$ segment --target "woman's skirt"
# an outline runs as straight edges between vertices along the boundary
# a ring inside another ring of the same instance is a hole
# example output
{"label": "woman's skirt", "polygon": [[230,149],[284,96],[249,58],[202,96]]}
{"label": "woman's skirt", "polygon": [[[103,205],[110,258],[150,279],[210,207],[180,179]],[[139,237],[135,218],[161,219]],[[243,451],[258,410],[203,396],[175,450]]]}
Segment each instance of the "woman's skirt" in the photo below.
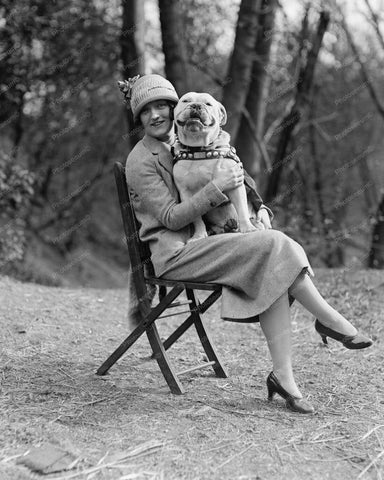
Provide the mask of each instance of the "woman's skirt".
{"label": "woman's skirt", "polygon": [[246,233],[228,233],[211,236],[200,240],[189,242],[167,265],[161,277],[165,279],[217,283],[223,286],[221,309],[221,317],[226,320],[239,321],[258,321],[257,316],[266,310],[281,296],[285,293],[301,272],[313,273],[306,255],[302,247],[296,242],[280,231],[270,229]]}

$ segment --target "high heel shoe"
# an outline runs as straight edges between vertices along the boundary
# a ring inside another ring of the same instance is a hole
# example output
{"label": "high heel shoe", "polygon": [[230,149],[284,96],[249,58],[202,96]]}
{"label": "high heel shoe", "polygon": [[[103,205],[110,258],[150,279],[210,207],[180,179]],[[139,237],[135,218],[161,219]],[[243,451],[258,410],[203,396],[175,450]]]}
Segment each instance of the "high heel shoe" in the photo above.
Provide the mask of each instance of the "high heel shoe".
{"label": "high heel shoe", "polygon": [[327,336],[336,340],[342,343],[346,348],[351,349],[361,349],[366,348],[372,345],[373,341],[369,338],[357,332],[355,335],[345,335],[335,331],[327,327],[322,324],[316,318],[315,325],[315,329],[320,335],[324,344],[328,344],[327,340]]}
{"label": "high heel shoe", "polygon": [[274,394],[277,393],[286,400],[286,404],[287,408],[291,410],[296,412],[309,414],[310,413],[314,413],[314,407],[310,403],[305,400],[301,398],[295,397],[287,392],[281,385],[273,372],[271,372],[268,377],[266,382],[268,391],[268,400],[272,401]]}

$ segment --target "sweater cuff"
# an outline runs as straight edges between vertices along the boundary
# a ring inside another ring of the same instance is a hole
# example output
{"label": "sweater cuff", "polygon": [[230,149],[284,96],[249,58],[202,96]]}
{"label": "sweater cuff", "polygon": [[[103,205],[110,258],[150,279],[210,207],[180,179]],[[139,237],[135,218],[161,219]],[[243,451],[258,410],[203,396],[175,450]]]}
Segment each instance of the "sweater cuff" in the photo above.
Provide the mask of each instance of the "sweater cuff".
{"label": "sweater cuff", "polygon": [[203,189],[208,199],[211,207],[215,207],[220,205],[225,202],[228,201],[228,197],[221,191],[215,183],[214,181],[210,181]]}

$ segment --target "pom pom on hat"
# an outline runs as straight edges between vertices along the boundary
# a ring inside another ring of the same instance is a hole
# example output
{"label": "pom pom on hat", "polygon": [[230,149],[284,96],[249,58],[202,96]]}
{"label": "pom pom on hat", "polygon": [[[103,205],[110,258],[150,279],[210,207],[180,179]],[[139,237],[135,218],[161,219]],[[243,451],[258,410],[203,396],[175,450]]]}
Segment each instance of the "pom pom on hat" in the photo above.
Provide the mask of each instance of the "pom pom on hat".
{"label": "pom pom on hat", "polygon": [[123,94],[126,103],[130,104],[135,121],[137,119],[143,107],[148,103],[157,100],[168,100],[177,103],[179,99],[177,94],[172,84],[166,79],[160,75],[156,74],[149,74],[141,77],[138,75],[127,80],[118,82],[119,87]]}

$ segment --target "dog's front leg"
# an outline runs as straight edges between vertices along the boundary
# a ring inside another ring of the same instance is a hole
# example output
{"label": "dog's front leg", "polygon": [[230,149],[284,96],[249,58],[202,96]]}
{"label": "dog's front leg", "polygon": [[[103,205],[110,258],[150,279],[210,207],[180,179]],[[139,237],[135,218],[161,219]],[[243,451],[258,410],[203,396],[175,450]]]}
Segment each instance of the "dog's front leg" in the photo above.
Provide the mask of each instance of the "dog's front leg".
{"label": "dog's front leg", "polygon": [[[238,216],[239,226],[239,232],[244,233],[264,229],[264,226],[261,224],[257,226],[253,225],[250,219],[250,214],[248,208],[248,203],[246,189],[243,183],[241,186],[225,192],[227,196],[228,196],[236,211]],[[221,160],[222,168],[228,167],[233,165],[234,160],[227,158]]]}
{"label": "dog's front leg", "polygon": [[189,241],[194,241],[202,239],[207,237],[208,236],[205,224],[201,217],[198,217],[193,223],[194,229],[194,233],[192,237],[191,237]]}
{"label": "dog's front leg", "polygon": [[249,217],[250,217],[248,209],[247,198],[246,190],[244,185],[241,186],[227,192],[226,193],[235,208],[239,218],[239,228],[240,232],[244,233],[253,231],[263,229],[262,223],[259,228],[254,226],[251,222]]}
{"label": "dog's front leg", "polygon": [[[179,160],[174,166],[173,172],[175,183],[179,193],[181,201],[184,201],[189,199],[206,185],[209,181],[209,177],[207,178],[207,172],[201,170],[195,160]],[[202,239],[208,236],[205,224],[201,216],[193,220],[194,234],[188,241],[194,241]]]}

